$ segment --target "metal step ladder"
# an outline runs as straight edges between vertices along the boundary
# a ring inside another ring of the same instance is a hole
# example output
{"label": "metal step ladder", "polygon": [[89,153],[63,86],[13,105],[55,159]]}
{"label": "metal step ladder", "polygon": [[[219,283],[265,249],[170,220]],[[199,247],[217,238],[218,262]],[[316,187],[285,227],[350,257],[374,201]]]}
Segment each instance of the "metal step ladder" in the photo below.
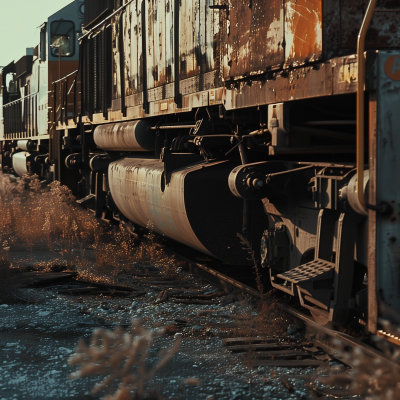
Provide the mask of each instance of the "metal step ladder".
{"label": "metal step ladder", "polygon": [[303,264],[295,268],[272,277],[272,285],[277,288],[293,296],[298,296],[302,306],[309,309],[319,323],[325,324],[331,321],[341,322],[347,317],[354,276],[354,245],[359,217],[349,209],[343,212],[327,209],[323,209],[319,212],[317,231],[317,241],[314,260]]}
{"label": "metal step ladder", "polygon": [[[290,286],[290,290],[293,296],[296,290],[301,301],[305,300],[327,311],[333,294],[333,287],[335,267],[335,263],[326,261],[321,259],[315,259],[315,260],[299,266],[289,271],[277,275],[277,277],[286,281],[284,285],[287,290]],[[306,307],[306,305],[303,301],[302,305]]]}

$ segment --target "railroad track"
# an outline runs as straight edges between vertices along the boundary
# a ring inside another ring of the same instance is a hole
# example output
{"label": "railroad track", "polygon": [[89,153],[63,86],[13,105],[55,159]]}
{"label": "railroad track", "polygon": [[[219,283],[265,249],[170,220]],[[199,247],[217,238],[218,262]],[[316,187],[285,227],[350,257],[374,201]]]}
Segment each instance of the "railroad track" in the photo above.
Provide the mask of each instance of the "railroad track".
{"label": "railroad track", "polygon": [[[184,270],[197,276],[203,280],[216,286],[226,292],[239,291],[246,296],[257,300],[261,298],[261,293],[257,290],[252,267],[246,268],[246,274],[242,273],[244,268],[228,266],[201,254],[175,242],[166,241],[166,244],[156,244],[167,254],[172,255],[178,260],[184,263]],[[282,311],[289,316],[305,326],[304,333],[306,339],[313,343],[331,357],[353,368],[356,360],[341,356],[343,349],[352,350],[357,349],[372,361],[377,360],[385,363],[392,368],[399,368],[398,364],[378,350],[345,333],[324,327],[316,323],[313,318],[301,311],[285,304],[280,304]],[[115,286],[110,290],[109,285],[90,282],[80,282],[90,285],[86,288],[75,288],[73,293],[100,293],[124,296],[132,289],[121,286]],[[75,274],[64,274],[54,273],[50,276],[40,278],[40,284],[36,273],[32,272],[24,275],[24,283],[28,286],[38,286],[57,281],[74,278]],[[377,334],[388,342],[400,345],[400,339],[392,334],[380,331]],[[67,290],[66,294],[72,292]],[[146,241],[146,237],[141,238]]]}
{"label": "railroad track", "polygon": [[[281,340],[256,337],[231,337],[224,340],[224,344],[228,350],[242,352],[244,358],[250,352],[254,358],[250,364],[255,367],[285,367],[292,368],[317,367],[328,364],[329,360],[336,360],[353,369],[358,369],[360,362],[360,357],[373,368],[378,365],[386,369],[400,372],[400,367],[391,357],[349,335],[318,325],[312,318],[301,311],[282,303],[281,308],[284,313],[304,327],[301,331],[303,338],[291,341],[287,339]],[[249,297],[259,300],[262,296],[256,287],[253,268],[247,267],[245,276],[242,268],[231,267],[218,262],[201,254],[167,241],[164,245],[158,244],[166,254],[172,255],[183,264],[183,269],[220,288],[226,293],[238,291]],[[108,287],[109,285],[90,282],[80,282],[88,287],[59,290],[59,294],[69,294],[82,295],[87,293],[120,296],[140,296],[143,292],[135,292],[132,288],[121,286]],[[149,284],[155,286],[159,285],[159,295],[153,302],[157,304],[167,301],[185,303],[194,301],[194,304],[206,304],[210,301],[202,295],[191,295],[185,300],[170,291],[168,299],[168,285],[173,286],[173,282],[159,280],[155,277]],[[71,279],[76,277],[55,273],[49,279],[54,282],[60,279]],[[397,343],[398,339],[392,335],[380,331],[379,335],[392,342]],[[26,275],[27,284],[31,285],[29,279],[36,279],[34,271],[31,276]],[[357,357],[348,357],[355,352],[359,353]],[[345,396],[351,394],[343,392]],[[44,278],[43,283],[47,285]]]}
{"label": "railroad track", "polygon": [[[301,335],[291,339],[290,335],[240,336],[229,333],[225,337],[223,334],[230,325],[229,321],[218,326],[226,350],[236,354],[246,364],[254,368],[285,368],[278,373],[282,375],[281,383],[290,391],[294,388],[289,378],[308,380],[304,374],[291,376],[289,371],[294,368],[320,368],[324,371],[330,367],[332,361],[337,361],[347,366],[344,373],[348,375],[348,371],[358,369],[361,361],[370,365],[372,375],[374,367],[400,373],[399,365],[386,355],[372,347],[346,334],[318,325],[311,317],[296,309],[282,304],[280,309],[301,328]],[[167,302],[186,304],[219,304],[220,299],[224,299],[226,293],[241,291],[247,298],[260,299],[260,292],[255,288],[240,281],[241,277],[238,268],[235,276],[229,276],[218,268],[226,269],[227,266],[216,265],[211,259],[209,263],[196,259],[196,254],[192,257],[187,253],[183,255],[176,249],[161,246],[165,252],[171,253],[180,261],[184,261],[183,269],[197,276],[223,290],[213,289],[211,295],[204,293],[204,289],[194,289],[185,282],[161,279],[155,273],[157,268],[150,266],[143,266],[142,276],[139,272],[135,280],[141,282],[141,287],[116,286],[92,282],[76,282],[76,286],[61,288],[63,283],[74,282],[77,274],[56,272],[41,277],[42,286],[58,285],[58,289],[53,289],[59,294],[80,296],[85,295],[108,295],[132,298],[139,297],[146,293],[145,286],[150,285],[155,293],[160,293],[151,301],[155,306]],[[310,387],[319,394],[340,397],[352,396],[358,394],[347,388],[339,390],[328,389],[315,382],[315,374],[313,379],[309,381]],[[41,273],[31,272],[25,275],[26,286],[40,286],[36,276]],[[187,331],[191,329],[191,322],[176,320],[178,330]],[[210,327],[218,325],[206,325],[201,329],[205,335]],[[253,321],[251,317],[242,322],[245,326]],[[356,357],[348,356],[357,353]]]}
{"label": "railroad track", "polygon": [[[399,337],[390,333],[382,331],[377,332],[375,338],[379,337],[385,340],[381,347],[383,351],[363,342],[348,334],[317,324],[312,317],[293,307],[280,303],[281,310],[305,328],[302,329],[303,339],[297,343],[283,342],[269,342],[258,338],[235,338],[224,341],[224,345],[231,351],[238,348],[242,351],[252,353],[256,359],[251,363],[253,367],[262,366],[291,368],[302,367],[322,367],[322,371],[327,367],[330,361],[337,361],[346,366],[344,371],[329,377],[308,381],[309,387],[319,396],[327,396],[331,398],[349,398],[354,397],[363,398],[367,394],[375,394],[375,398],[386,398],[393,393],[399,394],[391,389],[375,389],[385,382],[388,386],[397,387],[400,373],[400,363],[392,355],[399,350],[400,342]],[[261,294],[257,289],[246,284],[237,279],[195,260],[176,254],[182,260],[186,261],[188,271],[217,286],[226,291],[239,290],[244,294],[260,300]],[[280,381],[289,391],[293,391],[293,387],[288,379],[284,375]],[[299,378],[304,380],[304,376],[293,376],[294,379]]]}
{"label": "railroad track", "polygon": [[[373,365],[377,363],[380,365],[385,364],[387,368],[392,368],[400,371],[400,365],[389,356],[369,345],[355,338],[348,334],[317,324],[312,317],[301,311],[285,304],[280,304],[282,311],[304,325],[305,329],[305,338],[331,357],[341,362],[351,368],[357,368],[359,363],[358,358],[344,356],[343,351],[345,348],[347,353],[357,351],[363,355]],[[242,282],[240,278],[233,277],[221,272],[217,269],[208,266],[176,251],[172,251],[165,246],[161,246],[165,252],[169,252],[187,263],[186,270],[217,286],[226,291],[235,290],[239,290],[243,293],[256,299],[260,299],[261,295],[258,289]],[[381,330],[377,332],[377,336],[383,338],[388,342],[400,347],[400,338],[393,334]]]}

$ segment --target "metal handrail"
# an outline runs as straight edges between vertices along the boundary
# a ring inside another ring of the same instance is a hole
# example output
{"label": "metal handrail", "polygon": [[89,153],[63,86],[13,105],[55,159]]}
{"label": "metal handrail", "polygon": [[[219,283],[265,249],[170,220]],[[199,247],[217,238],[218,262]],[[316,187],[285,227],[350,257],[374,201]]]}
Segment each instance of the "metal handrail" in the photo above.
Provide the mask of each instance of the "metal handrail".
{"label": "metal handrail", "polygon": [[12,105],[19,103],[17,102],[22,102],[24,100],[37,95],[39,94],[39,92],[35,92],[35,93],[27,95],[18,99],[3,105],[3,107],[11,106]]}
{"label": "metal handrail", "polygon": [[78,73],[78,70],[76,70],[67,75],[57,80],[52,82],[52,84],[55,84],[60,82],[64,80],[74,74]]}
{"label": "metal handrail", "polygon": [[108,20],[110,19],[124,9],[131,3],[135,0],[129,0],[128,2],[124,4],[111,14],[91,29],[78,39],[80,41],[95,31],[100,27]]}
{"label": "metal handrail", "polygon": [[68,89],[67,94],[68,96],[71,92],[76,83],[76,78],[75,76],[74,80],[71,85],[69,91]]}
{"label": "metal handrail", "polygon": [[4,131],[5,137],[14,139],[25,138],[29,136],[33,136],[38,133],[37,114],[35,111],[38,105],[39,92],[35,92],[13,101],[4,105],[3,104],[4,116]]}
{"label": "metal handrail", "polygon": [[366,36],[376,5],[377,0],[370,0],[367,10],[358,35],[357,44],[358,75],[357,86],[357,135],[356,133],[357,141],[357,152],[356,156],[357,176],[357,196],[360,206],[365,210],[367,210],[366,203],[364,197],[364,132],[365,128],[364,119],[364,95],[365,77],[366,73],[365,68],[365,55],[364,57]]}

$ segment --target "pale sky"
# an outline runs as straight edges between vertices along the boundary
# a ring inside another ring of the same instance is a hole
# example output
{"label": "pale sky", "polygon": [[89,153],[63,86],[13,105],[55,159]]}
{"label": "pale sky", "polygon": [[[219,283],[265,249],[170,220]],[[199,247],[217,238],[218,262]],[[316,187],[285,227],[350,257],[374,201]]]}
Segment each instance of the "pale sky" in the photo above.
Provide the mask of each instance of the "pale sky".
{"label": "pale sky", "polygon": [[46,18],[51,15],[73,1],[71,0],[0,0],[0,66],[6,66],[12,61],[16,61],[26,54],[26,47],[35,47],[39,42],[39,26],[48,19]]}

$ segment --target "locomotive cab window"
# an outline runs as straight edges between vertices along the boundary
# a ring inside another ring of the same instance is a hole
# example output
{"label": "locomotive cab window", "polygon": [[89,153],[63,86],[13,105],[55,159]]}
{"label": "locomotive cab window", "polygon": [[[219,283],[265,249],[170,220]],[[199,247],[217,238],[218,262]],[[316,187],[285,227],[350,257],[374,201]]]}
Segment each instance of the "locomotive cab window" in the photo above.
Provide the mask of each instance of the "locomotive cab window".
{"label": "locomotive cab window", "polygon": [[71,21],[60,20],[56,21],[53,21],[51,25],[51,41],[50,39],[51,47],[51,52],[52,56],[57,57],[59,56],[59,50],[61,56],[66,57],[70,57],[74,55],[75,51],[75,24]]}

